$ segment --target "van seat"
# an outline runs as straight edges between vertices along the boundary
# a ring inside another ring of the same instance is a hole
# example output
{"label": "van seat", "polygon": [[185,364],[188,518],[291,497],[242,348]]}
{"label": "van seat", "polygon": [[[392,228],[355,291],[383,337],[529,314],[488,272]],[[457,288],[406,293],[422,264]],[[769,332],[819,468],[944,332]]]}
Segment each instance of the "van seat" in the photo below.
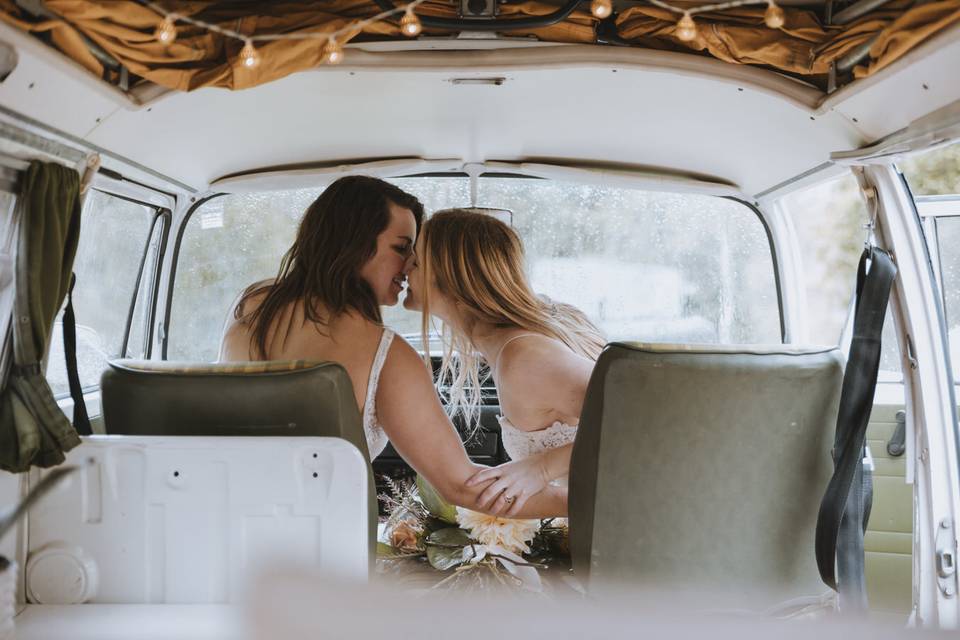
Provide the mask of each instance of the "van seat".
{"label": "van seat", "polygon": [[308,361],[269,361],[226,363],[196,363],[121,359],[111,361],[101,377],[102,409],[106,434],[148,436],[304,436],[341,438],[358,449],[367,463],[369,526],[368,540],[372,554],[375,550],[377,518],[376,490],[365,436],[351,381],[345,369],[337,363]]}
{"label": "van seat", "polygon": [[592,591],[629,584],[633,587],[704,592],[728,605],[765,608],[795,597],[823,594],[814,554],[814,535],[819,503],[833,468],[830,455],[843,375],[843,358],[838,348],[736,347],[612,343],[601,353],[589,384],[571,464],[570,485],[571,552],[577,576]]}

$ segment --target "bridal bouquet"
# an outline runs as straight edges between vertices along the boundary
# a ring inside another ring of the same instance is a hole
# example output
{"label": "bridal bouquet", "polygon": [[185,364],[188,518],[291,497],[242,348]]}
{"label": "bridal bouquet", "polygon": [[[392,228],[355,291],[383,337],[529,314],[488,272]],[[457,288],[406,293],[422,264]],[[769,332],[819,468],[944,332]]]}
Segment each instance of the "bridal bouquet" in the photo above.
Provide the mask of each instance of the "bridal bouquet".
{"label": "bridal bouquet", "polygon": [[424,557],[434,569],[451,574],[435,585],[474,589],[497,585],[540,591],[542,584],[538,570],[567,555],[567,527],[552,520],[523,520],[491,516],[450,505],[421,477],[417,475],[416,482],[397,482],[387,478],[390,493],[378,496],[386,505],[389,515],[383,528],[382,541],[378,543],[378,557],[385,560]]}

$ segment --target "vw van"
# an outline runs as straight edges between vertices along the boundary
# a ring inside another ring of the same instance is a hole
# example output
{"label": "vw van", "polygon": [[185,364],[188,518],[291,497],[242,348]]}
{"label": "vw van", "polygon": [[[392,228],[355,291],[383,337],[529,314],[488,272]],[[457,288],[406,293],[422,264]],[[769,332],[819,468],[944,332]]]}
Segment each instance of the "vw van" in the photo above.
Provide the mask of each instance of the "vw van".
{"label": "vw van", "polygon": [[[712,594],[750,593],[735,606],[758,613],[783,611],[783,594],[811,596],[793,609],[846,609],[896,628],[956,629],[960,624],[956,566],[960,488],[956,392],[960,337],[960,3],[869,0],[783,0],[717,5],[639,0],[238,2],[5,0],[0,6],[0,334],[3,338],[2,502],[13,506],[61,464],[77,467],[2,535],[11,610],[0,618],[21,637],[135,637],[147,626],[167,637],[226,637],[236,631],[221,607],[239,603],[258,570],[286,562],[326,579],[374,580],[375,494],[414,473],[391,447],[372,461],[328,402],[298,423],[283,412],[314,383],[341,394],[336,371],[314,367],[300,387],[236,392],[237,385],[281,378],[268,368],[224,373],[217,364],[221,332],[240,290],[275,274],[306,207],[335,179],[348,175],[378,176],[417,196],[429,212],[458,206],[485,210],[511,224],[524,242],[529,278],[538,293],[578,306],[610,341],[591,380],[571,469],[569,524],[574,567],[564,575],[584,601],[641,584],[646,594],[682,584]],[[864,522],[842,575],[859,600],[839,600],[817,573],[815,527],[846,442],[844,414],[865,424],[854,479],[839,485],[840,514]],[[74,256],[31,249],[29,234],[56,189],[35,174],[41,165],[66,168],[78,190]],[[491,466],[508,460],[499,435],[497,391],[489,387],[478,427],[460,422],[470,457]],[[422,336],[420,314],[397,307],[383,308],[384,322],[424,354],[440,355],[439,335]],[[873,366],[861,356],[858,319],[880,313]],[[889,294],[865,301],[881,253],[895,270]],[[53,417],[21,390],[30,375],[62,412]],[[184,426],[204,406],[220,435],[190,435]],[[13,449],[35,436],[45,454],[17,462]],[[39,367],[31,374],[23,347],[33,326]],[[43,290],[55,303],[47,319],[32,302]],[[864,402],[850,415],[843,413],[858,385]],[[853,482],[860,510],[843,512]],[[92,435],[65,432],[83,418]]]}

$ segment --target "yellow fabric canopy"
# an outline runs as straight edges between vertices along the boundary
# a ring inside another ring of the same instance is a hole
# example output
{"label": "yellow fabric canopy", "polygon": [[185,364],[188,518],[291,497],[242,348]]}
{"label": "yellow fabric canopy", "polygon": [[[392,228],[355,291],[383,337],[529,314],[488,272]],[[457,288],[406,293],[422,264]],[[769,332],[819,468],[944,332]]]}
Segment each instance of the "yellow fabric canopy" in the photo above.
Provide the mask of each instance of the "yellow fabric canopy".
{"label": "yellow fabric canopy", "polygon": [[[188,91],[202,87],[249,88],[322,64],[323,39],[299,39],[256,42],[262,63],[251,69],[240,64],[241,41],[180,22],[176,41],[165,47],[153,35],[162,17],[135,0],[45,0],[44,5],[55,17],[37,18],[24,11],[12,0],[0,0],[0,19],[37,36],[102,78],[112,73],[92,54],[85,37],[111,55],[132,74],[134,83],[144,80],[175,90]],[[764,26],[764,7],[744,7],[721,12],[696,14],[698,38],[684,43],[673,34],[678,14],[643,3],[624,10],[616,19],[617,36],[632,46],[698,52],[732,63],[760,65],[816,81],[828,72],[831,64],[859,46],[872,42],[869,55],[854,71],[856,77],[867,76],[889,65],[925,40],[960,21],[960,0],[941,0],[915,6],[907,0],[895,0],[845,26],[823,26],[811,11],[785,7],[786,23],[780,30]],[[251,35],[284,34],[332,31],[381,12],[372,0],[329,0],[325,2],[278,0],[272,2],[169,0],[160,2],[165,9]],[[587,11],[577,10],[562,22],[548,27],[508,32],[515,36],[534,36],[544,41],[568,43],[595,43],[598,20]],[[532,1],[501,5],[501,18],[533,16],[553,13],[558,5]],[[369,25],[343,38],[403,39],[395,18]],[[456,5],[446,0],[428,0],[416,9],[420,16],[456,18]],[[447,30],[427,29],[425,35],[447,35]]]}
{"label": "yellow fabric canopy", "polygon": [[779,29],[768,29],[764,23],[765,7],[743,7],[716,13],[695,13],[699,33],[692,42],[682,42],[673,34],[678,14],[656,7],[643,5],[629,8],[618,17],[617,23],[619,35],[632,44],[654,48],[702,51],[727,62],[763,65],[785,72],[803,76],[828,74],[831,64],[857,48],[876,39],[864,64],[854,68],[855,77],[867,76],[888,65],[928,38],[960,21],[960,0],[946,0],[915,6],[909,1],[890,2],[844,26],[822,26],[814,12],[785,8],[785,25]]}

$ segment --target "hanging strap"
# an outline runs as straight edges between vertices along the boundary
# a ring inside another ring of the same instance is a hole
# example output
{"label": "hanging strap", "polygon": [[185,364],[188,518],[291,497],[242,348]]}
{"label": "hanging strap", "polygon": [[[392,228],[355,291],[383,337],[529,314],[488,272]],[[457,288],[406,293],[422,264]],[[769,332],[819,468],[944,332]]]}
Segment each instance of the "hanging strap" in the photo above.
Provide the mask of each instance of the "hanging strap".
{"label": "hanging strap", "polygon": [[840,399],[834,447],[834,474],[829,482],[820,506],[816,530],[815,549],[819,572],[824,582],[839,593],[841,610],[866,610],[867,601],[864,574],[863,539],[872,500],[872,473],[864,468],[866,431],[872,408],[880,359],[882,330],[891,288],[897,271],[890,255],[877,247],[868,247],[861,256],[857,277],[853,336],[844,375]]}
{"label": "hanging strap", "polygon": [[67,296],[67,301],[62,320],[62,329],[64,345],[64,353],[70,392],[73,402],[73,426],[80,435],[91,435],[92,431],[85,405],[82,388],[79,379],[76,355],[76,324],[74,311],[72,303],[72,294],[76,279],[75,274],[71,274],[70,284]]}

